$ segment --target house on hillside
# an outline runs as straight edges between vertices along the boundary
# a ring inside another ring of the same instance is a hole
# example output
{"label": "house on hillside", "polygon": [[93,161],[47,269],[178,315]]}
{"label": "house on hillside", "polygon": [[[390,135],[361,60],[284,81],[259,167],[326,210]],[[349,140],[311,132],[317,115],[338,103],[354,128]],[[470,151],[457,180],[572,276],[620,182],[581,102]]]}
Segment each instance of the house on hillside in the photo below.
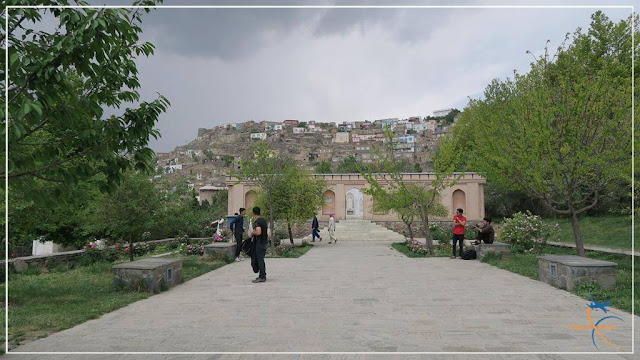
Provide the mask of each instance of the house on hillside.
{"label": "house on hillside", "polygon": [[284,120],[284,125],[292,127],[296,127],[298,125],[299,121],[297,120]]}
{"label": "house on hillside", "polygon": [[261,133],[251,133],[250,137],[251,137],[252,140],[264,140],[267,138],[267,134],[263,132],[259,132]]}
{"label": "house on hillside", "polygon": [[452,108],[448,108],[444,109],[436,110],[433,112],[433,116],[436,117],[443,117],[449,114],[449,113],[455,109]]}
{"label": "house on hillside", "polygon": [[335,137],[334,140],[335,143],[349,143],[350,141],[350,133],[348,132],[337,132]]}

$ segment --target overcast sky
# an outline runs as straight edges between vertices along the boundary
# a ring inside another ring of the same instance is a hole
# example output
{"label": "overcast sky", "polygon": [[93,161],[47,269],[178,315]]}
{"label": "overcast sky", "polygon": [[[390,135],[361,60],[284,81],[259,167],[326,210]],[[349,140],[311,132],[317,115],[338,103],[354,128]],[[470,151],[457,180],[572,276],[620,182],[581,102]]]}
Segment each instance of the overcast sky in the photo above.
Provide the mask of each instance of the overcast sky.
{"label": "overcast sky", "polygon": [[[152,142],[152,148],[163,153],[195,139],[198,127],[211,128],[220,124],[256,120],[281,121],[287,119],[329,122],[373,120],[383,118],[431,115],[434,110],[452,107],[463,109],[469,97],[478,98],[492,79],[509,77],[514,69],[525,73],[533,58],[526,50],[538,55],[543,53],[546,40],[550,39],[554,50],[568,33],[579,27],[587,28],[594,9],[238,9],[164,9],[156,10],[145,16],[143,24],[144,38],[156,44],[156,55],[138,61],[143,99],[150,100],[158,92],[166,96],[172,105],[166,114],[161,115],[158,126],[163,138]],[[615,22],[630,15],[629,9],[602,9]],[[562,4],[598,4],[590,1],[574,2],[566,1]],[[457,2],[457,4],[494,4],[498,2]],[[439,4],[435,2],[407,2],[403,4]],[[165,1],[165,5],[182,4],[187,2]],[[328,1],[317,1],[312,4],[333,4]],[[287,4],[280,1],[268,4]],[[546,4],[540,1],[527,4]]]}

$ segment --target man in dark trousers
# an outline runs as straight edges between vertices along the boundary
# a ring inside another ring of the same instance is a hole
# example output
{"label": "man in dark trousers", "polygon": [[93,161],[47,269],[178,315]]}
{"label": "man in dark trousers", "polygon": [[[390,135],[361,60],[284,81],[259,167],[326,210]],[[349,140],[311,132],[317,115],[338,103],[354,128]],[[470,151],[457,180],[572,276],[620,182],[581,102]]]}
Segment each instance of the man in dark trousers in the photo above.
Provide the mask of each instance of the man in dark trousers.
{"label": "man in dark trousers", "polygon": [[322,239],[319,234],[319,223],[317,217],[314,215],[312,222],[312,242],[315,242],[315,238],[318,237],[320,242]]}
{"label": "man in dark trousers", "polygon": [[233,231],[236,242],[235,261],[238,262],[242,260],[239,256],[241,252],[242,246],[242,236],[244,232],[244,223],[243,219],[246,212],[245,208],[239,208],[239,215],[235,217],[235,219],[230,223],[230,227]]}
{"label": "man in dark trousers", "polygon": [[477,231],[477,239],[475,243],[478,246],[482,241],[486,244],[493,244],[495,236],[495,232],[491,223],[491,218],[485,217],[483,220],[483,225],[484,226],[480,227],[476,224],[475,228]]}
{"label": "man in dark trousers", "polygon": [[466,219],[463,215],[463,209],[458,208],[457,213],[453,216],[454,230],[453,228],[452,251],[452,259],[456,259],[456,242],[459,242],[459,255],[460,259],[463,251],[465,230],[466,230]]}
{"label": "man in dark trousers", "polygon": [[266,282],[266,266],[264,260],[265,255],[266,255],[268,239],[267,233],[268,227],[266,220],[260,216],[260,207],[254,207],[252,211],[254,220],[253,224],[254,230],[249,234],[254,237],[255,254],[252,258],[252,266],[259,269],[259,277],[252,281],[254,283]]}

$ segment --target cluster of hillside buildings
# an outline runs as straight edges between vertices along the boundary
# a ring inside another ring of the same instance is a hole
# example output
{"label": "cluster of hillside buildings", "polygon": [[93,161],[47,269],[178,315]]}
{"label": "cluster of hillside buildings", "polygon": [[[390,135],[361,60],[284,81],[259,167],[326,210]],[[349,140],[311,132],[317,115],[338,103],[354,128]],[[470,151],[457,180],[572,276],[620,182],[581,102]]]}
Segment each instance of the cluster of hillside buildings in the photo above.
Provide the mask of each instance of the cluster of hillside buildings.
{"label": "cluster of hillside buildings", "polygon": [[[271,143],[282,156],[292,157],[299,165],[309,167],[312,172],[321,161],[331,162],[333,170],[345,159],[352,156],[359,162],[366,163],[372,162],[372,150],[385,141],[384,129],[388,127],[393,131],[396,145],[396,158],[404,158],[423,167],[429,162],[431,152],[437,147],[438,139],[451,130],[451,126],[445,126],[440,120],[455,109],[434,110],[433,116],[426,117],[392,118],[370,121],[347,121],[340,123],[307,122],[291,119],[280,122],[263,121],[223,124],[210,129],[199,128],[196,140],[167,153],[157,153],[157,169],[165,175],[186,177],[196,189],[204,186],[215,187],[224,187],[224,176],[239,166],[239,160],[250,156],[249,146],[241,145],[253,142],[264,141]],[[454,124],[460,114],[459,114],[452,119]]]}

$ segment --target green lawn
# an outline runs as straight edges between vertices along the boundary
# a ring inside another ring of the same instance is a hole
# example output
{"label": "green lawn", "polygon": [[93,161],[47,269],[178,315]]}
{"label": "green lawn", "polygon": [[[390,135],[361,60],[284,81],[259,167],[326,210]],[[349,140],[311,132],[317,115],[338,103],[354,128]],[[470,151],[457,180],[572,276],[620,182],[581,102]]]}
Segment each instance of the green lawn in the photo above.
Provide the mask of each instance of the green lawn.
{"label": "green lawn", "polygon": [[[632,265],[631,256],[604,253],[591,251],[587,251],[587,257],[602,260],[615,262],[618,263],[616,288],[612,290],[603,289],[596,284],[588,283],[581,284],[574,292],[577,295],[586,299],[592,297],[599,301],[611,301],[613,306],[630,313],[632,309],[632,298],[631,294],[632,288]],[[538,275],[537,254],[528,253],[526,254],[513,254],[511,258],[501,259],[493,257],[485,257],[482,261],[509,271],[538,280]],[[575,255],[575,249],[550,246],[544,246],[539,254]],[[636,266],[635,273],[635,314],[640,316],[640,270]]]}
{"label": "green lawn", "polygon": [[284,245],[280,248],[272,246],[268,248],[266,253],[265,258],[298,258],[303,255],[310,250],[314,246],[311,244],[305,243],[301,246]]}
{"label": "green lawn", "polygon": [[[632,234],[632,224],[631,217],[627,216],[601,216],[599,217],[584,217],[579,219],[580,228],[583,235],[585,245],[591,245],[619,249],[631,250]],[[551,218],[544,221],[551,224],[558,223],[560,227],[560,242],[575,244],[571,222],[568,218]],[[636,234],[640,233],[640,219],[636,219],[635,224],[635,230]],[[636,251],[640,251],[640,242],[636,236]]]}
{"label": "green lawn", "polygon": [[[63,266],[59,266],[47,273],[41,274],[39,269],[31,269],[25,274],[11,274],[9,282],[9,347],[14,348],[22,344],[74,326],[153,295],[145,292],[138,292],[131,289],[118,289],[113,284],[112,263],[101,262],[96,264],[69,269]],[[183,280],[187,281],[224,265],[223,261],[206,261],[199,257],[183,257]],[[0,292],[4,293],[4,283],[0,287]],[[4,315],[0,323],[2,329],[4,325]]]}

